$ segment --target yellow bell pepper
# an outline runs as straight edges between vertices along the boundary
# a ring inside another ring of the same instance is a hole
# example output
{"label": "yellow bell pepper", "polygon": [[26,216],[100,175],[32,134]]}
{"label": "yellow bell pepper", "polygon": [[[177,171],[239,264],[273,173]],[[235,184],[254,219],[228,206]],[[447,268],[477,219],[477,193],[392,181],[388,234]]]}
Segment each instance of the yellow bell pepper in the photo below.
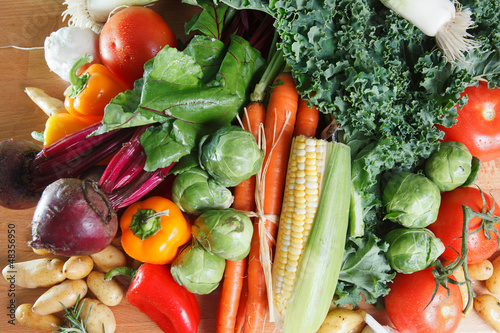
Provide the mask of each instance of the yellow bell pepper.
{"label": "yellow bell pepper", "polygon": [[48,118],[45,125],[44,134],[44,146],[47,146],[57,141],[70,134],[78,131],[92,125],[93,122],[86,119],[82,117],[78,117],[68,113],[56,113]]}
{"label": "yellow bell pepper", "polygon": [[188,242],[191,238],[191,226],[184,216],[180,209],[169,199],[159,196],[154,196],[142,201],[136,202],[128,207],[123,214],[120,220],[120,225],[122,232],[121,241],[124,251],[131,257],[139,261],[155,264],[168,264],[174,261],[180,247]]}

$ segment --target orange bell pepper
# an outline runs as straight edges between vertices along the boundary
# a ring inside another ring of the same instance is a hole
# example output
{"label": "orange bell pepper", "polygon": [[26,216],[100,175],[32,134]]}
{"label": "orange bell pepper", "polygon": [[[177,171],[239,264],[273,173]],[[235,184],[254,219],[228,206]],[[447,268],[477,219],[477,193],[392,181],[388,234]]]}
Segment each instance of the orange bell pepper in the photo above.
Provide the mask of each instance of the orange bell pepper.
{"label": "orange bell pepper", "polygon": [[86,54],[75,62],[70,72],[70,77],[71,87],[66,90],[64,104],[67,111],[76,116],[85,117],[95,122],[102,120],[105,107],[116,95],[129,89],[128,85],[112,73],[108,68],[101,64],[94,63],[87,67],[81,75],[77,75],[81,68],[87,64],[91,59],[90,55]]}
{"label": "orange bell pepper", "polygon": [[154,196],[142,201],[136,202],[128,207],[123,214],[120,220],[120,225],[122,232],[121,241],[124,251],[131,257],[139,261],[155,264],[167,264],[172,263],[176,256],[180,247],[188,242],[191,238],[191,225],[185,218],[180,209],[169,199],[159,196]]}
{"label": "orange bell pepper", "polygon": [[77,117],[71,114],[63,112],[55,114],[49,117],[46,122],[44,132],[44,146],[47,146],[57,141],[67,135],[78,131],[91,125],[92,122],[82,117]]}

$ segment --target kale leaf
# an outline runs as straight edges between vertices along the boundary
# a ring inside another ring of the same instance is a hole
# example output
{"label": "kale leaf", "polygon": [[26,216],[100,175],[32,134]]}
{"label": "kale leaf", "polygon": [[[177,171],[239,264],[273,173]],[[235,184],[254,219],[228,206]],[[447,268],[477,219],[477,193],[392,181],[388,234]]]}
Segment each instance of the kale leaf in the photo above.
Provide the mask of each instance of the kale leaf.
{"label": "kale leaf", "polygon": [[386,295],[389,291],[388,286],[395,274],[392,270],[384,254],[387,250],[389,244],[381,242],[375,235],[371,234],[369,236],[361,238],[350,238],[347,243],[336,291],[337,299],[335,304],[350,304],[355,305],[361,302],[361,295],[363,295],[365,302],[369,304],[374,304],[378,298]]}

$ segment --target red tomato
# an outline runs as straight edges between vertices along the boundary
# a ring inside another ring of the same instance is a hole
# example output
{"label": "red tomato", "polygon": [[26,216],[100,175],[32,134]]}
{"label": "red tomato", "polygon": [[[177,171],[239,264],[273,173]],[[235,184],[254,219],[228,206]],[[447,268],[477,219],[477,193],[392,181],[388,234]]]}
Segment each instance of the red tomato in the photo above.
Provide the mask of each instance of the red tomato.
{"label": "red tomato", "polygon": [[[427,227],[444,243],[446,249],[442,255],[442,257],[448,260],[453,260],[458,256],[457,252],[461,254],[461,238],[463,227],[463,216],[462,205],[466,205],[476,212],[481,212],[483,205],[480,190],[474,187],[459,187],[454,190],[441,193],[441,204],[437,220]],[[468,236],[468,244],[469,250],[467,256],[467,261],[469,264],[478,263],[488,258],[497,250],[498,242],[496,235],[492,230],[490,240],[486,239],[483,230]],[[469,223],[469,233],[479,227],[481,219],[474,217]],[[483,192],[487,206],[486,210],[489,210],[493,203],[492,197]],[[494,215],[499,215],[500,211],[499,207],[495,202]]]}
{"label": "red tomato", "polygon": [[459,286],[448,283],[448,287],[450,290],[450,295],[448,298],[446,289],[440,285],[435,297],[430,304],[426,307],[432,298],[433,291],[435,287],[435,282],[431,267],[430,268],[410,274],[406,274],[398,273],[391,284],[389,293],[385,298],[385,304],[388,316],[399,332],[404,333],[416,332],[437,333],[454,332],[461,321],[463,304]]}
{"label": "red tomato", "polygon": [[496,88],[490,89],[485,81],[480,81],[478,86],[473,86],[466,88],[462,96],[468,95],[468,102],[462,109],[458,109],[457,123],[448,129],[439,125],[436,127],[445,133],[443,140],[462,142],[468,148],[472,155],[478,158],[483,162],[490,161],[500,157],[500,89]]}
{"label": "red tomato", "polygon": [[151,9],[139,6],[132,6],[121,10],[111,16],[109,20],[105,23],[100,34],[99,44],[102,63],[123,80],[132,87],[135,80],[139,79],[143,76],[144,64],[155,56],[164,46],[168,45],[174,48],[178,46],[176,37],[171,29],[160,15]]}

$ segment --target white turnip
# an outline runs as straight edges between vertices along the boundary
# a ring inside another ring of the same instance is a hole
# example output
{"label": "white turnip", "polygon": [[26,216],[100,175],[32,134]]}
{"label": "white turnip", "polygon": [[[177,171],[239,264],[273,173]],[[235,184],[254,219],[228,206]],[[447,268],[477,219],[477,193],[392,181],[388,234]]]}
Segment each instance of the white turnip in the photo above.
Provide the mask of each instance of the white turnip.
{"label": "white turnip", "polygon": [[99,252],[107,247],[116,235],[118,228],[118,219],[116,213],[109,203],[106,195],[95,181],[70,178],[72,179],[59,179],[45,188],[35,210],[32,222],[32,239],[29,245],[36,249],[45,249],[55,254],[68,256],[81,255],[88,255]]}

